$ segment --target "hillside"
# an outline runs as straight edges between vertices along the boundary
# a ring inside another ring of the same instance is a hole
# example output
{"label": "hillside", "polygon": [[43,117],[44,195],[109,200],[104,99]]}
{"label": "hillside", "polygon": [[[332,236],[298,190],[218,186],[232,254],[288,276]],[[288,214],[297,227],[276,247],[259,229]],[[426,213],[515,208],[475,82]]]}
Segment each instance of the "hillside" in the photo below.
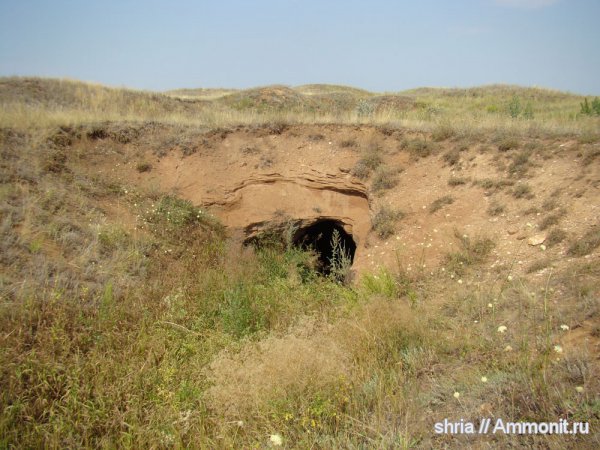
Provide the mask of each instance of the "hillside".
{"label": "hillside", "polygon": [[[600,117],[580,114],[581,96],[533,88],[490,86],[467,89],[418,89],[390,95],[331,85],[273,86],[244,90],[176,90],[165,94],[116,89],[70,81],[12,78],[0,79],[0,233],[0,447],[101,447],[270,448],[281,438],[285,448],[598,448],[600,437]],[[481,417],[517,421],[588,421],[591,433],[575,435],[435,434],[433,425],[445,419],[479,421]]]}

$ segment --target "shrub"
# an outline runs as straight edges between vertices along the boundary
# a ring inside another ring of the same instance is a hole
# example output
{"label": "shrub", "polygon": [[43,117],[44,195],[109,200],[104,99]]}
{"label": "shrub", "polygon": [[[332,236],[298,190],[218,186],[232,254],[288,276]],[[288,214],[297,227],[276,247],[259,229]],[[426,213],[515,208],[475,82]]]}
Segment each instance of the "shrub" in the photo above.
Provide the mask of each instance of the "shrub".
{"label": "shrub", "polygon": [[540,230],[544,230],[548,228],[557,224],[560,220],[566,213],[566,211],[565,210],[561,210],[557,212],[549,215],[545,217],[542,221],[539,226]]}
{"label": "shrub", "polygon": [[437,150],[437,146],[433,143],[425,140],[419,139],[413,139],[415,140],[404,141],[401,145],[402,148],[407,150],[415,157],[419,158],[423,158],[431,155]]}
{"label": "shrub", "polygon": [[446,163],[451,166],[453,166],[457,164],[460,160],[460,151],[457,149],[453,149],[444,154],[443,158]]}
{"label": "shrub", "polygon": [[372,222],[372,226],[380,238],[385,239],[395,233],[396,229],[396,223],[404,217],[405,213],[399,210],[393,209],[389,207],[382,206],[374,216]]}
{"label": "shrub", "polygon": [[436,127],[432,133],[432,139],[435,141],[443,141],[449,139],[455,135],[455,130],[448,124],[441,124]]}
{"label": "shrub", "polygon": [[514,95],[508,105],[508,108],[509,114],[512,118],[516,118],[521,114],[522,108],[521,110],[521,105],[520,98],[516,95]]}
{"label": "shrub", "polygon": [[551,247],[561,242],[567,237],[567,233],[562,229],[558,228],[553,228],[549,233],[545,241],[545,243],[547,247]]}
{"label": "shrub", "polygon": [[589,254],[597,248],[600,244],[600,225],[596,225],[583,235],[580,239],[576,241],[570,246],[568,250],[568,254],[574,256],[584,256]]}
{"label": "shrub", "polygon": [[500,151],[505,152],[519,147],[519,142],[514,138],[505,138],[498,144],[498,148]]}
{"label": "shrub", "polygon": [[461,177],[451,176],[448,181],[448,185],[451,186],[465,185],[469,180],[468,178]]}
{"label": "shrub", "polygon": [[377,192],[393,188],[398,184],[398,178],[397,176],[400,171],[399,169],[389,168],[383,166],[379,166],[375,171],[372,184],[372,191]]}
{"label": "shrub", "polygon": [[530,164],[529,160],[532,152],[528,150],[524,150],[515,155],[514,156],[511,163],[509,167],[509,172],[514,175],[524,176],[526,173]]}
{"label": "shrub", "polygon": [[526,183],[520,183],[513,189],[512,196],[518,199],[522,198],[526,198],[529,199],[533,198],[532,190],[530,185]]}
{"label": "shrub", "polygon": [[369,151],[358,161],[353,169],[352,168],[351,174],[363,180],[368,178],[373,170],[374,170],[382,164],[383,160],[381,156],[378,151]]}
{"label": "shrub", "polygon": [[343,148],[356,148],[358,145],[355,139],[345,139],[340,142],[340,146]]}
{"label": "shrub", "polygon": [[505,211],[505,207],[501,204],[496,201],[493,201],[488,208],[487,213],[491,216],[497,216],[501,214]]}
{"label": "shrub", "polygon": [[454,202],[454,198],[451,196],[447,195],[442,197],[441,197],[434,201],[430,206],[429,211],[431,214],[434,213],[439,210],[445,206],[452,204]]}
{"label": "shrub", "polygon": [[586,97],[584,100],[585,101],[580,104],[580,107],[581,105],[580,114],[585,115],[600,115],[600,99],[596,97],[591,103],[591,106]]}
{"label": "shrub", "polygon": [[480,263],[484,261],[495,246],[494,241],[487,237],[477,237],[472,239],[466,235],[461,235],[456,229],[454,234],[460,244],[460,250],[457,252],[448,253],[445,258],[445,264],[449,271],[459,274],[462,274],[468,266]]}
{"label": "shrub", "polygon": [[149,172],[152,168],[152,166],[150,163],[146,162],[141,162],[136,165],[136,170],[141,173],[145,172]]}

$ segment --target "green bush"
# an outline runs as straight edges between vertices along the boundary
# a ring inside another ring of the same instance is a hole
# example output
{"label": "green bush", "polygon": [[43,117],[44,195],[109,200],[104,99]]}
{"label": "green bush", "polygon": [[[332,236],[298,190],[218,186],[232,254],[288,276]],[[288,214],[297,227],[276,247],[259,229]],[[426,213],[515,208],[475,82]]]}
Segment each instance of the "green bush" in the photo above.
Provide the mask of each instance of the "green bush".
{"label": "green bush", "polygon": [[585,101],[580,104],[580,107],[581,105],[580,114],[585,115],[600,115],[600,99],[596,97],[590,104],[586,98],[583,100]]}

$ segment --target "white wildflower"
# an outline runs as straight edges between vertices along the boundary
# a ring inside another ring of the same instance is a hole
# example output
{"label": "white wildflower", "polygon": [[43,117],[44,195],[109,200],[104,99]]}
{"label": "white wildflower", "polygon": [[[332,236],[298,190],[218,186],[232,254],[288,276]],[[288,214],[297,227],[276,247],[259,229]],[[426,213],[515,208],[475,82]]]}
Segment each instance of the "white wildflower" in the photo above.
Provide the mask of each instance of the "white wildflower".
{"label": "white wildflower", "polygon": [[283,440],[280,434],[273,434],[271,435],[270,436],[270,441],[273,446],[282,446],[283,444]]}

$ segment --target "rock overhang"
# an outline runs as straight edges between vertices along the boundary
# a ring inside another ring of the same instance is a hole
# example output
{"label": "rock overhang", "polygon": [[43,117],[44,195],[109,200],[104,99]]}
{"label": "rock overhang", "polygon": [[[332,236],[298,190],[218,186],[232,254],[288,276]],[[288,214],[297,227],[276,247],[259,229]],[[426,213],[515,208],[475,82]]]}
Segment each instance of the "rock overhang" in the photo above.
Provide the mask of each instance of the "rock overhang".
{"label": "rock overhang", "polygon": [[364,246],[371,224],[368,192],[364,184],[346,175],[338,175],[310,171],[284,175],[277,173],[262,174],[250,176],[213,199],[204,202],[234,234],[240,234],[244,242],[251,242],[265,232],[279,232],[284,233],[287,228],[293,234],[288,238],[298,244],[300,235],[320,223],[329,223],[331,229],[339,227],[340,232],[349,236],[348,245],[352,247],[352,256],[355,261],[360,257],[360,248]]}

